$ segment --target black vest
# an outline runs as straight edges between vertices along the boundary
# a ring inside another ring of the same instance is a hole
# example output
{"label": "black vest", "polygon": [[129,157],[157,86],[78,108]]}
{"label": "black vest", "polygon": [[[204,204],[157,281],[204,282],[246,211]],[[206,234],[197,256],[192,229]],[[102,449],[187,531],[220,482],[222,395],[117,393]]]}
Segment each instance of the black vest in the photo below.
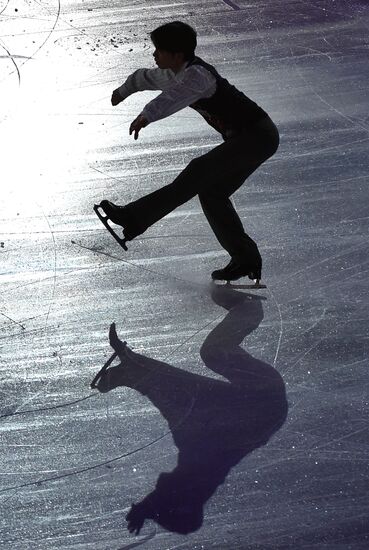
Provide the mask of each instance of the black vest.
{"label": "black vest", "polygon": [[265,111],[234,86],[229,83],[225,78],[221,77],[215,68],[195,55],[194,59],[189,62],[188,66],[195,65],[200,65],[210,72],[216,79],[216,91],[211,97],[200,99],[188,106],[200,113],[208,124],[221,133],[224,139],[239,132],[244,128],[248,127],[268,115]]}

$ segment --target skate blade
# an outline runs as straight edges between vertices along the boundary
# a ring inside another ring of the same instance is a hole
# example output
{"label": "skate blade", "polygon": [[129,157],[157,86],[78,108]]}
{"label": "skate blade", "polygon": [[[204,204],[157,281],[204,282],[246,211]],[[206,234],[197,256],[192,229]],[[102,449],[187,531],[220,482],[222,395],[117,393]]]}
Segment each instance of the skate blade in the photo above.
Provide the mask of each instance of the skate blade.
{"label": "skate blade", "polygon": [[113,229],[108,222],[109,218],[105,215],[101,214],[99,210],[100,207],[101,209],[101,205],[96,205],[95,203],[94,208],[94,210],[100,220],[109,232],[113,237],[126,252],[128,249],[126,245],[126,239],[124,238],[119,237]]}
{"label": "skate blade", "polygon": [[268,286],[259,282],[255,282],[254,284],[234,284],[233,285],[231,281],[225,282],[225,286],[229,286],[235,289],[252,289],[256,290],[261,289],[266,289],[267,287]]}
{"label": "skate blade", "polygon": [[219,286],[223,286],[230,287],[233,289],[252,289],[257,290],[261,289],[265,289],[268,287],[264,284],[260,283],[261,282],[257,280],[252,284],[236,284],[231,281],[217,280],[216,279],[212,281],[213,283]]}

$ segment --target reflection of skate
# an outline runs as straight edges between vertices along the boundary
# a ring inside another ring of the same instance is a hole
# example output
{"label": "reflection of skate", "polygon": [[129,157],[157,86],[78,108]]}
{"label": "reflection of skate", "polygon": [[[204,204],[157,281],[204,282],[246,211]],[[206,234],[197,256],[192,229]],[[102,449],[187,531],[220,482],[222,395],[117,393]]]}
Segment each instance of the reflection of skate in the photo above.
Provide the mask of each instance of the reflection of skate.
{"label": "reflection of skate", "polygon": [[116,332],[115,323],[110,326],[109,335],[110,344],[113,348],[114,352],[112,355],[96,375],[92,381],[90,385],[92,389],[97,387],[98,382],[103,376],[111,364],[118,355],[121,361],[123,360],[123,355],[127,353],[127,342],[125,341],[123,342],[119,340]]}
{"label": "reflection of skate", "polygon": [[111,227],[107,221],[111,219],[106,215],[104,216],[99,210],[100,207],[103,211],[102,204],[101,202],[100,205],[94,205],[94,210],[97,215],[106,228],[123,249],[127,251],[128,250],[126,244],[127,238],[123,238],[119,237],[112,227]]}
{"label": "reflection of skate", "polygon": [[98,384],[99,379],[101,379],[104,374],[115,358],[117,357],[117,353],[115,352],[103,366],[93,379],[90,385],[91,389],[93,389],[97,387],[97,382]]}

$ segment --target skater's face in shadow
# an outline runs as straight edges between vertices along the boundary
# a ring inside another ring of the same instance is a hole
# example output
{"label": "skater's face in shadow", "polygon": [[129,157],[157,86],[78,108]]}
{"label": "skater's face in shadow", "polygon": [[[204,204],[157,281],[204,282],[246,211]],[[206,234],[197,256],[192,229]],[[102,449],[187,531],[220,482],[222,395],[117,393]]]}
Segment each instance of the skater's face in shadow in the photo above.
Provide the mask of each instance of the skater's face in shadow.
{"label": "skater's face in shadow", "polygon": [[[149,494],[131,508],[127,516],[129,531],[138,533],[147,518],[153,520],[168,530],[184,534],[195,531],[202,526],[204,505],[224,482],[230,471],[254,450],[266,444],[272,435],[282,426],[287,414],[287,404],[283,380],[277,371],[270,365],[248,353],[243,342],[247,336],[257,329],[263,318],[262,299],[257,296],[214,285],[211,291],[211,298],[219,306],[225,309],[225,317],[206,337],[199,351],[204,364],[203,372],[191,373],[191,364],[186,372],[174,366],[131,351],[119,340],[113,323],[110,332],[110,343],[122,363],[108,370],[97,386],[99,390],[107,392],[120,386],[129,386],[144,395],[160,412],[167,422],[178,451],[177,465],[172,471],[159,473],[156,484]],[[210,371],[220,375],[214,378]],[[247,485],[244,489],[247,501]]]}
{"label": "skater's face in shadow", "polygon": [[153,51],[153,56],[158,67],[162,69],[170,69],[177,73],[185,61],[184,58],[184,53],[180,52],[173,53],[156,47],[154,53]]}

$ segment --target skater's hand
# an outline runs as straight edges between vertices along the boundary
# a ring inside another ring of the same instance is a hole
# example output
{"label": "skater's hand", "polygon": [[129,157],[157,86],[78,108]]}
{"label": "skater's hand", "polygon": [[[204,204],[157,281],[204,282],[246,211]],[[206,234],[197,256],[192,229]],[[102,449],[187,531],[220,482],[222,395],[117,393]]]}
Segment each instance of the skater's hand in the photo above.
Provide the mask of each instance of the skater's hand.
{"label": "skater's hand", "polygon": [[123,101],[123,100],[120,94],[118,89],[115,89],[112,94],[111,98],[111,102],[113,106],[115,106],[119,104],[119,103]]}
{"label": "skater's hand", "polygon": [[148,122],[144,116],[140,115],[131,123],[129,133],[131,135],[133,131],[135,132],[134,137],[135,140],[137,140],[138,136],[140,130],[148,124]]}

